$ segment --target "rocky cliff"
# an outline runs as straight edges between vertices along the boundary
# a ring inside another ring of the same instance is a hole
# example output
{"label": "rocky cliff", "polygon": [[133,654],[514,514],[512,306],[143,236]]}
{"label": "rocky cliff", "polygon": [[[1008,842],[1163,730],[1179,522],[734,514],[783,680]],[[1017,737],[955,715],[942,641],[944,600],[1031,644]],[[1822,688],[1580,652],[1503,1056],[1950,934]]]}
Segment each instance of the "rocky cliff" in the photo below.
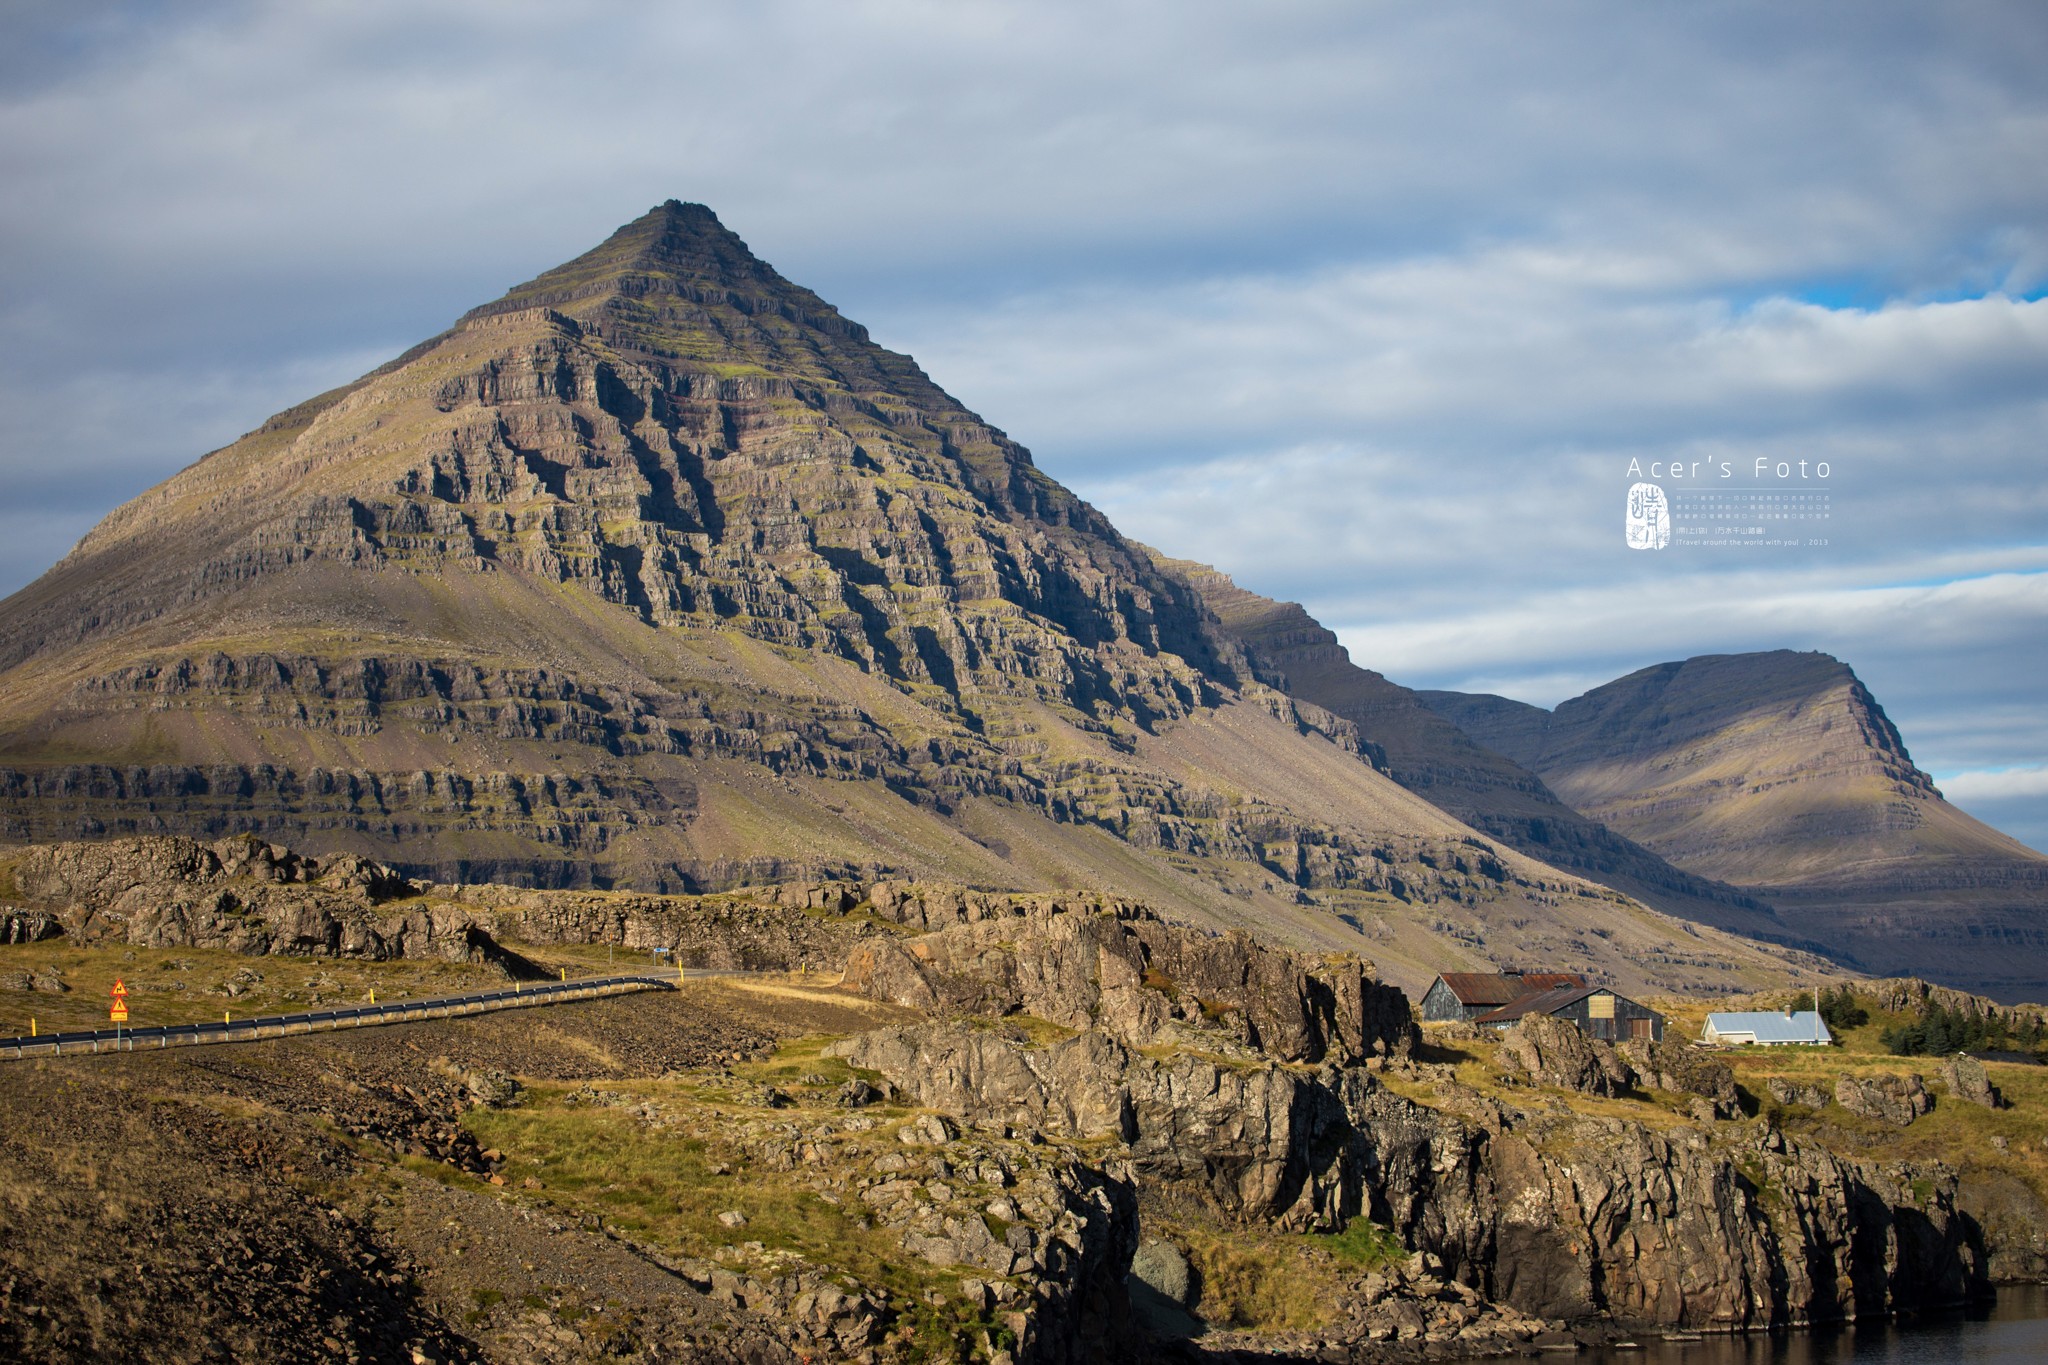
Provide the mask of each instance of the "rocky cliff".
{"label": "rocky cliff", "polygon": [[1704,657],[1642,670],[1545,711],[1501,698],[1424,692],[1429,705],[1478,739],[1541,774],[1562,799],[1693,872],[1742,885],[1777,907],[1782,922],[1867,972],[1926,976],[2009,1000],[2048,998],[2048,860],[1947,804],[1929,777],[1915,766],[1897,729],[1851,668],[1825,654],[1781,652]]}
{"label": "rocky cliff", "polygon": [[1095,1028],[1041,1047],[951,1023],[863,1034],[835,1048],[928,1106],[967,1122],[996,1121],[1071,1137],[1109,1140],[1131,1163],[1144,1203],[1167,1208],[1193,1201],[1230,1221],[1311,1231],[1368,1219],[1392,1229],[1439,1275],[1535,1319],[1610,1318],[1621,1325],[1738,1330],[1881,1314],[1961,1301],[1987,1279],[1979,1225],[1957,1209],[1957,1174],[1934,1166],[1856,1162],[1758,1125],[1583,1116],[1556,1102],[1500,1103],[1462,1085],[1445,1068],[1397,1060],[1385,1072],[1357,1065],[1298,1071],[1258,1055],[1214,1061],[1189,1051],[1138,1050]]}
{"label": "rocky cliff", "polygon": [[[1354,1360],[1523,1351],[1642,1328],[1740,1330],[1892,1313],[1957,1302],[1994,1279],[2048,1275],[2048,1209],[2034,1164],[2043,1092],[2024,1067],[1952,1061],[1937,1084],[1870,1068],[1746,1094],[1726,1060],[1673,1041],[1607,1047],[1560,1020],[1528,1019],[1504,1036],[1462,1025],[1420,1036],[1405,997],[1355,954],[1302,952],[1166,920],[1142,906],[1094,893],[1015,894],[905,881],[796,883],[704,896],[420,884],[354,857],[310,858],[242,837],[209,844],[169,838],[32,847],[6,865],[9,913],[122,953],[209,950],[372,960],[459,956],[525,972],[554,947],[665,947],[687,961],[802,974],[660,995],[580,1036],[570,1010],[513,1033],[482,1021],[426,1026],[450,1057],[388,1044],[344,1065],[363,1034],[253,1046],[314,1050],[316,1062],[231,1050],[185,1070],[295,1107],[358,1144],[320,1159],[335,1170],[383,1151],[452,1165],[507,1210],[531,1196],[556,1226],[584,1198],[642,1220],[609,1232],[688,1304],[711,1304],[792,1350],[885,1361],[919,1357],[928,1330],[1028,1361],[1144,1358],[1172,1348],[1133,1337],[1208,1318],[1218,1347]],[[1309,1299],[1296,1326],[1231,1305],[1247,1275]],[[533,1324],[478,1297],[462,1310],[492,1324],[494,1358],[516,1358]],[[1913,981],[1866,990],[1879,1010],[1955,998]],[[1152,1309],[1132,1316],[1128,1270]],[[786,1036],[783,1053],[741,1026]],[[63,1297],[31,1276],[26,1294]]]}

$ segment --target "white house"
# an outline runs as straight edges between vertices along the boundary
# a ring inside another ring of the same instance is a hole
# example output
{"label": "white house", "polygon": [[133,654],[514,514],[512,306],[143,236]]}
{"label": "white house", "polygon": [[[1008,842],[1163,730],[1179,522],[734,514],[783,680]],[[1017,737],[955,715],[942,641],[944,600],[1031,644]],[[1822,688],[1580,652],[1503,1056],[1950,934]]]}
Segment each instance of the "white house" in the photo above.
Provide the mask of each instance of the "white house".
{"label": "white house", "polygon": [[1754,1045],[1829,1044],[1832,1039],[1825,1023],[1816,1011],[1785,1011],[1709,1013],[1702,1035],[1702,1042],[1723,1045]]}

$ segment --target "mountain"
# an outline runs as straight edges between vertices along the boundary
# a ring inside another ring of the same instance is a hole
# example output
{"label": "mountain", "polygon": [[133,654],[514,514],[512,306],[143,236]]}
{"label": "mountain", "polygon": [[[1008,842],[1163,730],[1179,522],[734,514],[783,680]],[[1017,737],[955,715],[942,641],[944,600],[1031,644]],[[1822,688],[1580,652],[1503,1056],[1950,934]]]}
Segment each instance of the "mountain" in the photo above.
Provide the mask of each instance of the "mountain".
{"label": "mountain", "polygon": [[1799,939],[1769,904],[1728,884],[1686,871],[1561,802],[1535,773],[1474,739],[1435,711],[1417,693],[1355,663],[1335,636],[1295,603],[1275,601],[1249,592],[1209,565],[1158,556],[1154,561],[1194,587],[1232,640],[1243,649],[1260,681],[1327,710],[1355,727],[1376,765],[1401,785],[1472,827],[1552,866],[1583,875],[1673,915],[1827,955],[1827,945]]}
{"label": "mountain", "polygon": [[1912,760],[1897,729],[1850,667],[1826,654],[1779,651],[1698,658],[1645,668],[1546,711],[1500,697],[1430,691],[1419,694],[1430,707],[1487,746],[1534,770],[1566,802],[1692,872],[1742,886],[1775,906],[1784,923],[1876,975],[1922,975],[2002,998],[2048,999],[2048,859],[1951,806]]}
{"label": "mountain", "polygon": [[360,380],[291,409],[115,511],[42,579],[0,605],[0,834],[17,841],[160,833],[210,837],[246,831],[322,853],[355,852],[440,880],[690,891],[807,877],[908,875],[1028,891],[1082,885],[1301,944],[1366,949],[1397,979],[1419,983],[1440,967],[1562,960],[1636,988],[1715,989],[1772,978],[1783,959],[1678,922],[1479,835],[1373,769],[1352,723],[1273,688],[1188,582],[1166,570],[899,355],[761,261],[705,207],[669,202]]}

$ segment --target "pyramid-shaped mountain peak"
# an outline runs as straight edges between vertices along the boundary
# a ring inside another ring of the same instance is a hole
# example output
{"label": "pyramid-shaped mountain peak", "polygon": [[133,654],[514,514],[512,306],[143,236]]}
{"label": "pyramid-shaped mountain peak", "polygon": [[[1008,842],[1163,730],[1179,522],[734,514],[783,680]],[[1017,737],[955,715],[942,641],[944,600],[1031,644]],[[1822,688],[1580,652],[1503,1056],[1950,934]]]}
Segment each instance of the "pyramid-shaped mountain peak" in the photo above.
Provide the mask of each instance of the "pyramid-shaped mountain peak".
{"label": "pyramid-shaped mountain peak", "polygon": [[[765,264],[703,206],[668,202],[354,384],[298,405],[112,513],[43,579],[0,605],[0,839],[249,832],[319,852],[341,848],[453,879],[697,888],[831,875],[923,875],[983,886],[1097,887],[1167,902],[1220,926],[1254,923],[1301,942],[1371,949],[1422,976],[1430,906],[1451,900],[1503,909],[1493,951],[1533,958],[1560,933],[1558,874],[1494,847],[1379,772],[1350,722],[1276,691],[1183,575],[1145,553],[916,367]],[[1589,960],[1619,981],[1649,983],[1650,943],[1609,891],[1563,898],[1614,931]],[[1714,972],[1754,960],[1727,946]]]}
{"label": "pyramid-shaped mountain peak", "polygon": [[807,290],[792,284],[761,259],[705,205],[671,199],[623,226],[597,247],[508,291],[505,296],[465,314],[465,321],[533,307],[549,307],[573,314],[587,313],[589,303],[620,297],[645,298],[673,293],[704,303],[734,302],[746,310],[786,303],[799,311],[838,318],[835,310]]}
{"label": "pyramid-shaped mountain peak", "polygon": [[[1176,716],[1238,682],[1241,664],[1187,587],[1161,573],[1099,515],[1034,467],[1026,453],[810,292],[783,279],[703,206],[668,201],[354,385],[293,409],[115,512],[0,622],[0,663],[213,603],[242,605],[273,589],[283,610],[303,618],[346,564],[433,578],[459,601],[516,580],[573,587],[655,628],[733,632],[784,648],[822,651],[941,705],[972,729],[991,695],[1028,696],[1090,727]],[[462,623],[444,643],[498,649]],[[1129,656],[1106,669],[1105,647]]]}

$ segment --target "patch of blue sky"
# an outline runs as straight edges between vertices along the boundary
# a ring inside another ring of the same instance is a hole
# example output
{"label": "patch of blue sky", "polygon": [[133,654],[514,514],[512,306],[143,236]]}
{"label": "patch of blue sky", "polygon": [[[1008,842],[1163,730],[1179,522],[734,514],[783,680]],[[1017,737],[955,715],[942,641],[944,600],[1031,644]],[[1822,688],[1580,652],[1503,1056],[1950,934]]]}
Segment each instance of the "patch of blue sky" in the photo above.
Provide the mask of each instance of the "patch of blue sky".
{"label": "patch of blue sky", "polygon": [[[1929,588],[1940,588],[1960,583],[1981,581],[1990,578],[2040,578],[2048,571],[2048,546],[2026,543],[2009,547],[2015,561],[2009,566],[1990,570],[1966,571],[1890,581],[1873,586],[1872,590]],[[1972,553],[1995,554],[1996,548],[1972,541]]]}
{"label": "patch of blue sky", "polygon": [[1875,312],[1894,304],[1926,305],[1959,303],[1999,297],[2018,302],[2037,302],[2048,297],[2048,282],[2038,283],[2026,291],[2015,293],[1997,287],[1985,288],[1980,281],[1959,282],[1945,288],[1900,290],[1894,282],[1875,276],[1847,276],[1777,283],[1771,286],[1732,292],[1726,296],[1729,306],[1740,315],[1769,303],[1786,300],[1834,311]]}

